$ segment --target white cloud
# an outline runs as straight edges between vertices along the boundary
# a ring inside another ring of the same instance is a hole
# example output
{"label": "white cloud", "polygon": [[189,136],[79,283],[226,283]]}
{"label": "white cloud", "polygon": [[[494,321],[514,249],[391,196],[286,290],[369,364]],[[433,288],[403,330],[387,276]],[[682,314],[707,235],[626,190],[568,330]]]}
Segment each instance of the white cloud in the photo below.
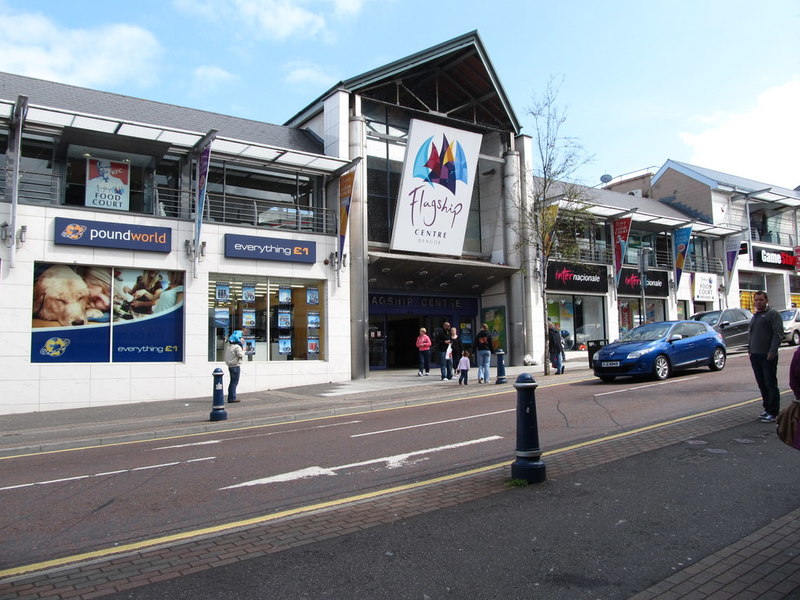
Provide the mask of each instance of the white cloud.
{"label": "white cloud", "polygon": [[0,70],[38,78],[91,87],[107,87],[124,82],[135,82],[142,86],[152,85],[157,79],[156,72],[161,46],[151,33],[139,27],[123,24],[113,24],[87,29],[70,29],[59,26],[43,15],[15,13],[0,3]]}
{"label": "white cloud", "polygon": [[683,132],[678,135],[686,145],[690,147],[692,155],[686,162],[759,181],[792,189],[800,184],[800,118],[797,113],[800,102],[800,78],[795,78],[785,84],[768,89],[758,95],[755,105],[745,113],[715,113],[696,118],[708,128],[696,134]]}
{"label": "white cloud", "polygon": [[338,81],[329,71],[318,65],[302,61],[294,61],[283,66],[283,70],[287,73],[284,79],[287,83],[309,87],[328,88]]}
{"label": "white cloud", "polygon": [[366,0],[173,0],[173,6],[183,11],[218,23],[223,19],[233,24],[233,30],[252,40],[276,40],[280,41],[294,38],[331,40],[334,34],[328,23],[331,17],[339,19],[351,19],[358,15]]}
{"label": "white cloud", "polygon": [[218,90],[225,85],[237,80],[239,77],[222,68],[211,65],[204,65],[194,68],[192,75],[192,85],[193,91],[200,93],[206,93]]}

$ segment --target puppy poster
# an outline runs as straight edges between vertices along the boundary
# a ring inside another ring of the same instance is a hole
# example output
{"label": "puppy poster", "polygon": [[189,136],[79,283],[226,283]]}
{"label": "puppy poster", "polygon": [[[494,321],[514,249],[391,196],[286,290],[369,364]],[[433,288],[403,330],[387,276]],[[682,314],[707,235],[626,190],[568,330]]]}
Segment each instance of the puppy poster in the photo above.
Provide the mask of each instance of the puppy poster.
{"label": "puppy poster", "polygon": [[36,263],[34,267],[31,356],[32,362],[171,362],[183,360],[183,320],[184,272],[117,268],[104,266],[65,265],[49,263]]}

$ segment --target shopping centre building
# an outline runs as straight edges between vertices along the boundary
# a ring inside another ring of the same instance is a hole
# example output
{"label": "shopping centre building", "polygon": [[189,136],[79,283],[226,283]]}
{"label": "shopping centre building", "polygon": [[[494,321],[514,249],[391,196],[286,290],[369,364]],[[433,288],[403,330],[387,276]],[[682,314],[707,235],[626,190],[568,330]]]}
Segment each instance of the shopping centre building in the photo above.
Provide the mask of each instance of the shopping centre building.
{"label": "shopping centre building", "polygon": [[[472,32],[340,83],[279,126],[8,74],[0,74],[0,304],[5,323],[0,364],[6,374],[0,414],[208,396],[230,331],[243,330],[246,355],[239,392],[367,377],[373,369],[402,368],[416,375],[416,333],[421,326],[433,334],[446,320],[456,326],[467,348],[484,322],[510,365],[544,358],[545,310],[573,348],[614,337],[643,321],[685,317],[699,310],[745,306],[753,289],[766,288],[777,308],[799,301],[793,250],[797,239],[799,193],[670,161],[659,170],[607,182],[605,189],[581,188],[587,220],[574,253],[552,256],[545,267],[519,226],[519,213],[530,201],[536,158],[477,33]],[[637,265],[642,256],[649,267],[644,282]]]}

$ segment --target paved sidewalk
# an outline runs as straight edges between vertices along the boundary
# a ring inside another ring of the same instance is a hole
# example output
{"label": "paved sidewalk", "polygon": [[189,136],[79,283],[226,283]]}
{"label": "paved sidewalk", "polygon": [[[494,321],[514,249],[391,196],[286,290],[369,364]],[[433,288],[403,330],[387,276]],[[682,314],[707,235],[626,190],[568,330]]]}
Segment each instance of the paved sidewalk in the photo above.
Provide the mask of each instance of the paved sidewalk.
{"label": "paved sidewalk", "polygon": [[[800,506],[797,483],[800,454],[777,441],[773,428],[753,420],[754,405],[750,405],[572,448],[546,450],[547,482],[522,488],[508,487],[508,464],[447,476],[304,512],[270,515],[246,527],[66,566],[0,580],[0,598],[223,598],[470,598],[603,599],[800,598]],[[229,421],[206,424],[211,400],[100,409],[38,414],[45,422],[23,415],[0,417],[0,450],[76,447],[110,439],[133,439],[203,428],[275,421],[441,399],[468,391],[453,382],[429,381],[406,373],[384,372],[365,381],[287,389],[241,397],[243,402],[229,410]],[[537,368],[507,368],[508,387],[520,372],[533,372],[540,385],[591,376],[588,368],[572,360],[564,376],[543,377]],[[468,386],[472,395],[503,388],[492,384]]]}

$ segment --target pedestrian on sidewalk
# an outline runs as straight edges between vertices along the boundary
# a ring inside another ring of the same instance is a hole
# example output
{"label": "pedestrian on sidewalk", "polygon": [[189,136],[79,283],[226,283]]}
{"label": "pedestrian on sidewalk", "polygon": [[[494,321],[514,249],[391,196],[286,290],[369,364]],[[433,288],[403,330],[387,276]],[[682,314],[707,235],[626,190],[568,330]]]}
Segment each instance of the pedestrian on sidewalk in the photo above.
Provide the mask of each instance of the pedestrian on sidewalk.
{"label": "pedestrian on sidewalk", "polygon": [[225,361],[229,371],[228,402],[231,403],[239,402],[236,395],[238,382],[240,377],[241,363],[244,357],[242,334],[242,330],[235,330],[231,335],[225,353]]}
{"label": "pedestrian on sidewalk", "polygon": [[431,348],[432,344],[430,338],[427,334],[426,328],[423,327],[419,329],[419,334],[416,340],[416,346],[418,350],[419,358],[419,363],[418,376],[428,376],[430,368]]}
{"label": "pedestrian on sidewalk", "polygon": [[562,343],[562,337],[560,332],[552,322],[548,320],[548,350],[551,364],[555,369],[555,374],[559,374],[563,373],[563,364],[561,359],[563,350]]}
{"label": "pedestrian on sidewalk", "polygon": [[446,355],[450,344],[450,331],[451,327],[449,322],[444,322],[442,330],[436,332],[435,337],[437,357],[441,372],[441,380],[447,380],[452,379],[452,361],[448,364]]}
{"label": "pedestrian on sidewalk", "polygon": [[446,353],[447,370],[449,374],[448,380],[452,380],[453,374],[457,369],[457,365],[462,353],[463,347],[458,336],[458,328],[453,326],[450,330],[450,334],[449,347]]}
{"label": "pedestrian on sidewalk", "polygon": [[470,354],[467,350],[463,350],[461,358],[458,363],[457,368],[459,372],[459,385],[463,384],[468,386],[468,378],[470,367]]}
{"label": "pedestrian on sidewalk", "polygon": [[753,297],[755,311],[749,325],[749,334],[748,351],[753,372],[762,397],[763,412],[760,416],[761,421],[767,423],[774,423],[780,410],[780,393],[777,380],[778,350],[783,334],[783,324],[779,313],[770,307],[767,293],[763,291],[756,291]]}
{"label": "pedestrian on sidewalk", "polygon": [[490,379],[491,346],[491,338],[489,333],[487,324],[483,323],[476,336],[476,345],[475,345],[478,368],[478,383],[489,383]]}

